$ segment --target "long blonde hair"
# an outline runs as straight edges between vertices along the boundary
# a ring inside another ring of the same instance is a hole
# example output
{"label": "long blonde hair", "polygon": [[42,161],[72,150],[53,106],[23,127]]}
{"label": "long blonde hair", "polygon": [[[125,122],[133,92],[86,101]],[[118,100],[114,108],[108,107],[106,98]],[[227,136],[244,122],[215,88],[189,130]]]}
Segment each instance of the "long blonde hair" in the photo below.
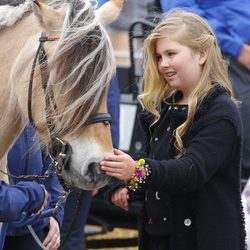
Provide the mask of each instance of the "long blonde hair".
{"label": "long blonde hair", "polygon": [[175,9],[164,16],[163,20],[159,23],[148,37],[144,40],[144,54],[145,58],[144,67],[144,91],[138,98],[143,107],[155,116],[155,124],[160,118],[160,107],[166,98],[173,94],[174,91],[162,76],[158,72],[157,62],[155,52],[156,41],[161,38],[167,37],[183,45],[188,47],[193,51],[198,51],[202,49],[208,49],[208,56],[206,61],[203,66],[200,80],[196,87],[190,94],[188,102],[188,113],[186,121],[177,128],[175,133],[176,141],[176,146],[179,151],[179,155],[182,155],[184,151],[184,147],[182,137],[188,129],[192,122],[199,103],[213,86],[215,82],[222,85],[226,90],[232,99],[232,87],[227,74],[227,66],[224,61],[217,41],[214,33],[206,21],[196,14],[179,9]]}

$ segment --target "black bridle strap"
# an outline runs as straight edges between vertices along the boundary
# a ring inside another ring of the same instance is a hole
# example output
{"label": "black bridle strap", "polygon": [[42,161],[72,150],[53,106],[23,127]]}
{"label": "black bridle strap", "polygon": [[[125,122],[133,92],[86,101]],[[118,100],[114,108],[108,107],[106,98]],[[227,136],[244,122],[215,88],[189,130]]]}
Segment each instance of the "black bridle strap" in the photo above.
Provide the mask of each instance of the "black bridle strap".
{"label": "black bridle strap", "polygon": [[[51,117],[52,117],[52,112],[51,107],[53,107],[55,111],[57,108],[57,106],[55,102],[53,90],[50,87],[50,90],[48,90],[48,75],[49,77],[48,70],[48,62],[47,55],[44,48],[44,42],[49,40],[45,39],[48,37],[42,37],[39,39],[40,43],[40,48],[38,56],[41,74],[42,83],[42,87],[44,91],[45,97],[45,101],[46,119],[47,125],[50,132],[51,133],[55,127],[55,125]],[[47,92],[49,94],[46,94],[46,90]]]}
{"label": "black bridle strap", "polygon": [[30,76],[28,92],[28,116],[30,124],[35,128],[35,126],[32,115],[32,99],[33,83],[34,75],[37,58],[40,50],[40,43],[38,48],[32,64],[31,74]]}
{"label": "black bridle strap", "polygon": [[[31,73],[29,82],[28,95],[28,115],[29,121],[34,128],[36,128],[33,120],[32,113],[32,99],[33,83],[34,75],[37,59],[39,57],[39,61],[41,73],[42,83],[42,87],[45,93],[47,88],[48,76],[48,71],[47,67],[48,63],[47,56],[43,46],[44,42],[48,41],[52,41],[59,40],[59,37],[51,37],[45,36],[42,32],[42,36],[39,39],[40,43],[34,59],[33,61]],[[48,111],[50,114],[46,116],[47,126],[48,126],[50,133],[54,127],[54,125],[52,122],[51,118],[47,118],[52,116],[51,115],[51,112],[49,112],[51,106],[51,101],[53,104],[53,108],[56,109],[56,104],[54,100],[54,95],[52,91],[45,101],[46,103],[46,114]],[[46,97],[46,92],[45,94]]]}
{"label": "black bridle strap", "polygon": [[96,113],[95,115],[88,117],[90,118],[86,121],[86,125],[90,125],[91,124],[103,122],[106,125],[108,125],[112,123],[112,118],[110,114],[108,113]]}

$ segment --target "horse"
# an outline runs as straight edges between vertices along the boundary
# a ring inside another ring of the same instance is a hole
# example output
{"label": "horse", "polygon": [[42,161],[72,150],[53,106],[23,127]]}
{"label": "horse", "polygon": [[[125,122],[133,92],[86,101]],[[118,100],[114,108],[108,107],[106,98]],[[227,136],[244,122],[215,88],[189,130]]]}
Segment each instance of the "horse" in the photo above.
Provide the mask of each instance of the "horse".
{"label": "horse", "polygon": [[31,123],[36,129],[41,145],[49,145],[49,153],[56,160],[58,173],[68,185],[86,190],[104,187],[111,179],[101,171],[99,163],[104,157],[113,153],[110,128],[110,117],[107,111],[107,93],[110,81],[114,73],[116,64],[112,45],[104,26],[116,18],[123,7],[125,0],[111,0],[96,10],[97,2],[94,0],[74,0],[70,1],[58,0],[49,3],[41,0],[27,0],[22,4],[15,7],[5,6],[0,6],[0,59],[1,63],[0,72],[0,160],[2,172],[6,172],[6,156],[9,150],[27,124]]}

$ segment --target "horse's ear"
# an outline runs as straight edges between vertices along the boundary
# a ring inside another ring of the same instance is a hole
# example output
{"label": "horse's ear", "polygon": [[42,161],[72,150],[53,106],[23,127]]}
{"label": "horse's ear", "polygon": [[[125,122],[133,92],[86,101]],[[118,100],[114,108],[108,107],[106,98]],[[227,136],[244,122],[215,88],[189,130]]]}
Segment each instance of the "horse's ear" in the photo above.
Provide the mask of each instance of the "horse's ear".
{"label": "horse's ear", "polygon": [[39,22],[46,32],[50,34],[59,34],[61,31],[63,23],[65,13],[64,12],[62,9],[56,9],[56,10],[49,6],[41,2],[43,2],[44,1],[33,0],[33,11],[37,18]]}
{"label": "horse's ear", "polygon": [[98,15],[100,20],[103,25],[106,25],[110,23],[116,19],[120,13],[123,8],[124,4],[127,1],[125,0],[111,0],[105,3],[105,4],[98,9],[96,11],[97,15]]}

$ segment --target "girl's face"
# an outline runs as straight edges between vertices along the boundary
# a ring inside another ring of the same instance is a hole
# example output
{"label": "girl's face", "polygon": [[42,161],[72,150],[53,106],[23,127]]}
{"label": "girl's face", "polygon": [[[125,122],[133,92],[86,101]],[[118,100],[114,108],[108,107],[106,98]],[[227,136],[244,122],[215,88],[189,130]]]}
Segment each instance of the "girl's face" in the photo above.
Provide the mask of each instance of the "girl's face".
{"label": "girl's face", "polygon": [[202,50],[198,52],[195,52],[188,47],[166,37],[167,38],[161,38],[156,41],[156,58],[159,72],[164,78],[171,87],[175,89],[183,92],[184,97],[188,97],[191,92],[197,85],[201,76],[202,70],[202,66],[206,60],[207,56],[207,50]]}

